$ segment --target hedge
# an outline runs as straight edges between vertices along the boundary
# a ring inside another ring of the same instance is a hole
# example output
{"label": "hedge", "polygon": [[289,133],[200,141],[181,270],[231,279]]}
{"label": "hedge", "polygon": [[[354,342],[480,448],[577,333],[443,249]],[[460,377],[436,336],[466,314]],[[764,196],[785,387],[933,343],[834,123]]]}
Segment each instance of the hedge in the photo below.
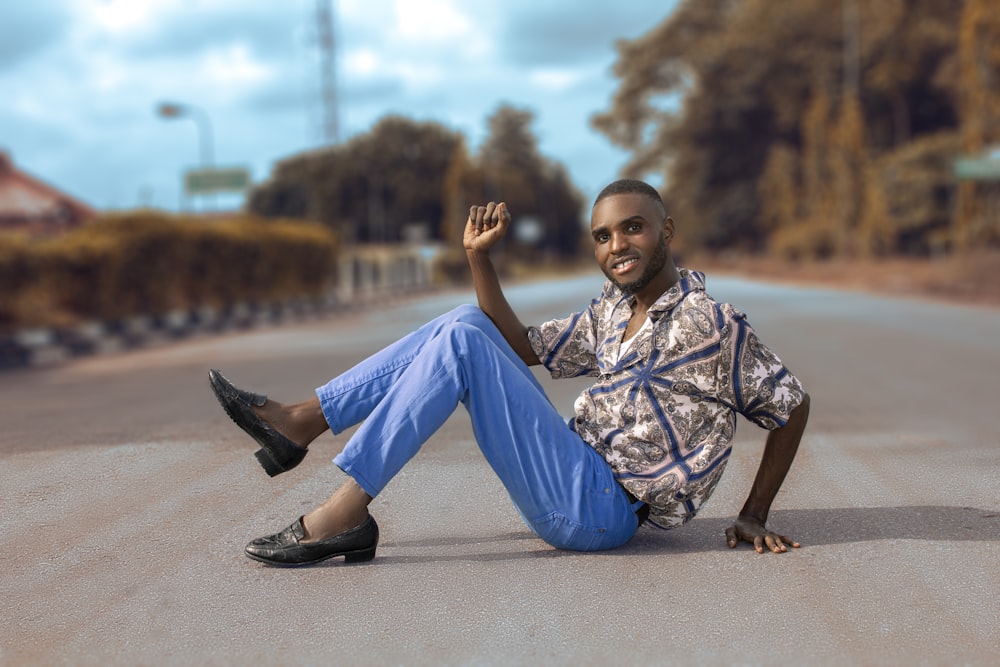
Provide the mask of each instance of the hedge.
{"label": "hedge", "polygon": [[330,287],[334,274],[337,239],[328,229],[308,223],[240,217],[219,220],[178,216],[155,212],[141,211],[107,216],[64,235],[34,242],[16,237],[0,237],[0,331],[45,326],[65,326],[87,321],[113,321],[140,315],[159,315],[182,309],[209,307],[222,308],[241,302],[273,302],[320,295]]}

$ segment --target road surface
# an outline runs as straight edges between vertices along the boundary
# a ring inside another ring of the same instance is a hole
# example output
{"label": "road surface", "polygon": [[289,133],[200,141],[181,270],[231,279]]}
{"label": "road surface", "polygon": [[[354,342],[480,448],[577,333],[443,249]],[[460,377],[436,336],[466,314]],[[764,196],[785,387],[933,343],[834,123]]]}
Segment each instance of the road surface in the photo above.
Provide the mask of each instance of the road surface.
{"label": "road surface", "polygon": [[[246,541],[282,528],[328,495],[344,476],[330,461],[351,434],[321,437],[301,467],[271,480],[252,457],[253,445],[226,417],[207,388],[206,369],[218,366],[239,385],[296,401],[359,358],[446,309],[472,299],[468,292],[437,294],[272,329],[193,339],[168,346],[79,361],[59,368],[0,374],[0,533],[1,665],[39,664],[480,665],[537,664],[1000,664],[1000,442],[996,388],[1000,372],[1000,311],[715,278],[708,291],[746,311],[759,334],[805,383],[814,401],[804,444],[771,514],[771,525],[801,541],[802,548],[781,556],[725,547],[722,531],[747,496],[765,434],[741,419],[731,463],[718,490],[695,521],[673,532],[644,527],[630,544],[611,553],[583,554],[555,551],[530,535],[478,453],[464,412],[457,413],[371,506],[383,533],[374,562],[348,566],[340,559],[305,569],[271,569],[241,555]],[[564,314],[585,305],[600,286],[598,276],[513,286],[510,298],[526,323]],[[568,414],[581,383],[546,381],[554,403]]]}

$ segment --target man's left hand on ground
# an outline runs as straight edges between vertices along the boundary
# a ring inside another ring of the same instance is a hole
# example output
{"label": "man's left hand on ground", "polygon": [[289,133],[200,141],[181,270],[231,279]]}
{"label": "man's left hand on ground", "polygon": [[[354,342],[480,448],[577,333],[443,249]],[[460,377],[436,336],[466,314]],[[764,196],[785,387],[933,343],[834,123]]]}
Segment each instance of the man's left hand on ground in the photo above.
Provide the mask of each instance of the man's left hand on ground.
{"label": "man's left hand on ground", "polygon": [[764,553],[765,546],[775,553],[781,553],[787,551],[789,546],[797,548],[801,545],[788,537],[768,530],[764,524],[754,519],[743,517],[739,517],[733,525],[726,529],[725,533],[728,546],[733,549],[741,540],[752,544],[757,553]]}

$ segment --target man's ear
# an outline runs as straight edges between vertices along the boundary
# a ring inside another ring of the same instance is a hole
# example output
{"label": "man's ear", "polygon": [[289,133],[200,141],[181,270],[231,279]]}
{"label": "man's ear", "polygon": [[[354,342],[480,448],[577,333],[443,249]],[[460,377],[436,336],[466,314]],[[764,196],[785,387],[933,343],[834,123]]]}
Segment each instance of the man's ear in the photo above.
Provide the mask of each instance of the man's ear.
{"label": "man's ear", "polygon": [[674,222],[671,217],[667,216],[664,220],[663,224],[664,226],[664,234],[665,240],[669,242],[674,237],[675,226]]}

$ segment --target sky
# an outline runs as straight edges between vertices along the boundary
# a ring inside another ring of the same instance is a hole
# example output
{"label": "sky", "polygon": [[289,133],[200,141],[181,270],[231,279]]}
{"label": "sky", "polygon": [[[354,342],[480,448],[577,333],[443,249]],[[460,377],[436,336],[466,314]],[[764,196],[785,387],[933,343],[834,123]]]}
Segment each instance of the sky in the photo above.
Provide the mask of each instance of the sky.
{"label": "sky", "polygon": [[[102,210],[149,206],[170,210],[204,207],[206,201],[185,199],[181,173],[202,163],[201,141],[208,136],[192,118],[165,119],[156,112],[161,102],[180,103],[209,121],[214,166],[248,168],[255,183],[267,179],[277,161],[323,145],[319,50],[317,46],[316,0],[35,0],[3,3],[0,16],[0,145],[17,167]],[[531,110],[541,153],[566,166],[574,182],[588,200],[617,175],[628,156],[591,128],[589,117],[608,108],[618,83],[612,72],[618,40],[639,38],[668,17],[678,0],[328,0],[334,11],[335,73],[340,141],[365,132],[389,113],[440,123],[463,134],[474,151],[485,136],[488,117],[503,103]],[[242,198],[225,197],[212,206],[236,209]]]}

